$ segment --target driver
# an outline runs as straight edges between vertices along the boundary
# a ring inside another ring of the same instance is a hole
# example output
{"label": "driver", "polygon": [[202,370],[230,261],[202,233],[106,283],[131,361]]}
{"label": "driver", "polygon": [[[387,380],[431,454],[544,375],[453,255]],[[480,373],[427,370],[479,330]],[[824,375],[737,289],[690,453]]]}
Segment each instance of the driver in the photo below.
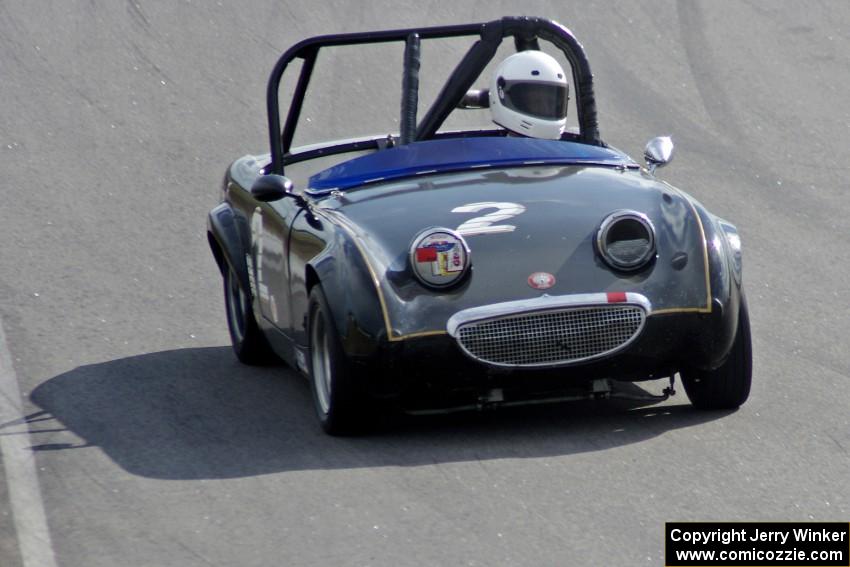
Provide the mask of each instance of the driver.
{"label": "driver", "polygon": [[526,50],[509,56],[499,65],[494,74],[489,94],[489,105],[492,121],[512,133],[527,137],[547,139],[559,139],[566,125],[567,107],[569,88],[563,69],[554,57],[540,51]]}

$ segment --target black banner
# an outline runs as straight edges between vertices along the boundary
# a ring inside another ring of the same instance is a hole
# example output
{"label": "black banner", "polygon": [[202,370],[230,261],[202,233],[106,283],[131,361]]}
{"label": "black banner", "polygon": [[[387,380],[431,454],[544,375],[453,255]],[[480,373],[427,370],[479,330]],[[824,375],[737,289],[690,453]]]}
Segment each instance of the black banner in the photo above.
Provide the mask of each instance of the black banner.
{"label": "black banner", "polygon": [[700,567],[704,566],[755,567],[793,566],[800,567],[850,567],[850,524],[838,522],[671,522],[665,524],[665,567]]}

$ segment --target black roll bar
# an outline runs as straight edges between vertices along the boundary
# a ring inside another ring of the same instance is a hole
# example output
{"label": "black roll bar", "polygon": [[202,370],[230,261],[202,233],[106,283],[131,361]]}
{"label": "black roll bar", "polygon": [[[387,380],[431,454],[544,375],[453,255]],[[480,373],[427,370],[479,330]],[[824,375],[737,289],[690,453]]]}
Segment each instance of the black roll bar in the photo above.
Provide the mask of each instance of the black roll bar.
{"label": "black roll bar", "polygon": [[[284,174],[284,156],[289,152],[313,69],[320,49],[326,47],[407,41],[415,33],[421,40],[470,36],[480,37],[453,71],[436,100],[416,129],[415,140],[429,139],[461,101],[468,90],[492,58],[504,37],[513,36],[517,47],[532,48],[538,38],[551,42],[563,52],[572,69],[579,125],[579,141],[596,145],[604,145],[599,135],[592,74],[583,48],[569,29],[553,21],[541,18],[519,17],[506,17],[492,22],[459,25],[318,36],[301,41],[283,53],[272,70],[267,87],[267,105],[271,159],[267,173]],[[302,67],[283,130],[280,121],[279,89],[281,78],[288,65],[296,59],[303,59]]]}

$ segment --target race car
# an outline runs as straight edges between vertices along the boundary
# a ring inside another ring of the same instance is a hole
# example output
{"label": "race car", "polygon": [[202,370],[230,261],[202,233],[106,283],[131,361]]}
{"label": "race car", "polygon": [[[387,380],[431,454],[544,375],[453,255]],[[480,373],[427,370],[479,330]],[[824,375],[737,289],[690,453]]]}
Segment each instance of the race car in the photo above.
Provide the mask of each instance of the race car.
{"label": "race car", "polygon": [[[736,226],[713,215],[688,194],[656,178],[655,170],[671,160],[674,147],[669,137],[654,138],[645,148],[645,168],[603,141],[599,133],[592,75],[584,49],[567,27],[543,18],[509,17],[485,23],[322,36],[303,40],[280,56],[267,85],[270,154],[242,156],[227,168],[220,203],[208,215],[208,241],[223,278],[228,327],[236,357],[247,365],[282,360],[310,380],[317,419],[328,434],[359,432],[378,411],[391,407],[410,412],[433,412],[611,396],[613,381],[670,380],[660,399],[672,393],[677,373],[694,407],[706,409],[738,408],[749,396],[752,368],[750,326],[742,282],[741,243]],[[404,48],[399,131],[296,147],[291,146],[318,54],[329,48],[394,43]],[[421,45],[431,40],[466,37],[472,42],[420,121],[417,116]],[[472,89],[504,40],[522,57],[509,58],[520,76],[498,75],[487,89]],[[452,113],[497,106],[493,128],[447,130],[442,127]],[[550,127],[567,113],[568,79],[572,80],[578,128]],[[301,66],[291,98],[281,102],[281,77],[293,61]],[[527,125],[508,126],[509,113],[538,105]],[[541,43],[563,58],[569,69],[564,77],[541,52]],[[296,187],[288,173],[298,168],[309,173]]]}

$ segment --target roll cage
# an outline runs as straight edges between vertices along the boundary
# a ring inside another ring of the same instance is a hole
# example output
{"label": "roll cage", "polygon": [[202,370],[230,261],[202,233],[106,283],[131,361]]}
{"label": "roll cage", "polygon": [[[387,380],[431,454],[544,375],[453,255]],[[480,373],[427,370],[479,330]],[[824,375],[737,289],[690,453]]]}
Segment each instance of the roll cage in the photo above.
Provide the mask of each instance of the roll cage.
{"label": "roll cage", "polygon": [[[495,54],[504,38],[513,37],[517,50],[538,49],[538,38],[548,41],[561,50],[571,66],[579,127],[578,142],[604,147],[599,135],[592,76],[584,49],[568,28],[548,19],[528,17],[507,17],[484,23],[317,36],[297,43],[281,56],[272,71],[267,88],[267,107],[270,138],[271,162],[265,172],[284,175],[284,164],[300,160],[289,152],[318,53],[324,47],[397,42],[406,42],[403,84],[400,139],[402,143],[431,139],[449,115],[459,104]],[[421,121],[416,122],[416,105],[418,94],[419,43],[421,39],[453,38],[465,36],[479,36],[453,71]],[[303,61],[282,131],[279,101],[280,81],[288,65],[297,58]],[[340,151],[378,147],[380,140],[348,141]],[[337,152],[317,150],[317,156]]]}

